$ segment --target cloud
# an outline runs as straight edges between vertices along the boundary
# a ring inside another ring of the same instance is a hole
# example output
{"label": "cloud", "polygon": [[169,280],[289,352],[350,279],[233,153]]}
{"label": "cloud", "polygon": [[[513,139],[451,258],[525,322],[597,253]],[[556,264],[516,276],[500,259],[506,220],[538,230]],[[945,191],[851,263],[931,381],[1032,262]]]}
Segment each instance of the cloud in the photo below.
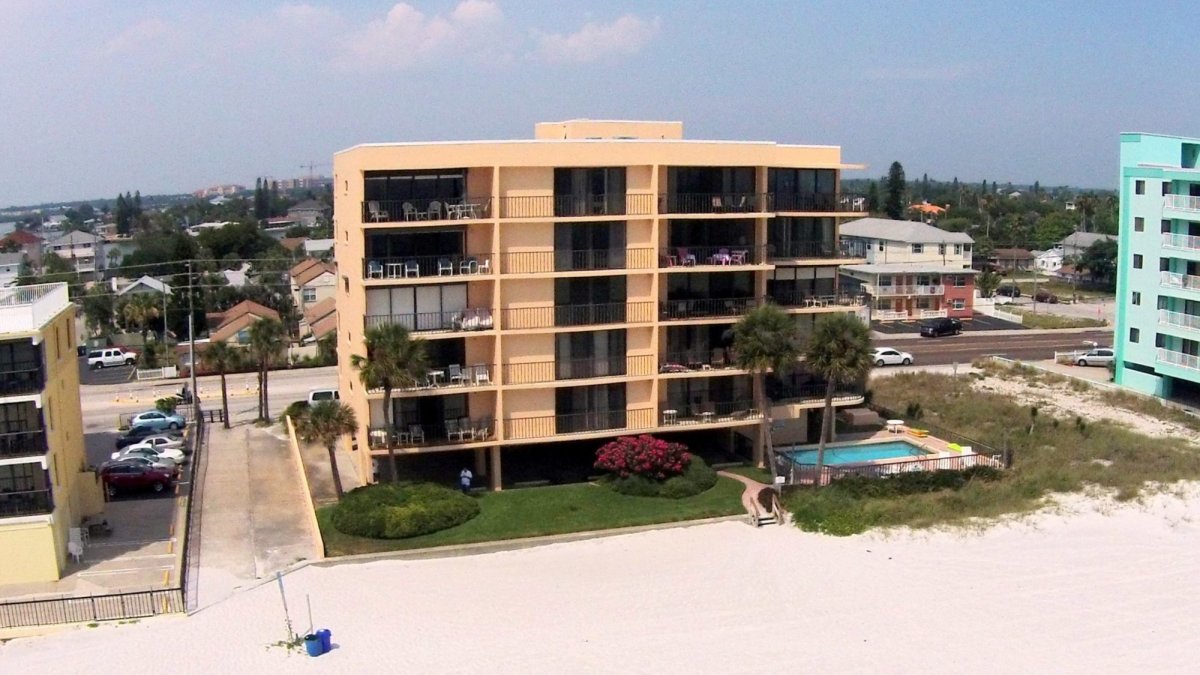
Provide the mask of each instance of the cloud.
{"label": "cloud", "polygon": [[346,39],[346,53],[342,60],[356,68],[380,68],[403,69],[440,54],[449,52],[452,46],[456,55],[461,56],[467,51],[489,44],[493,28],[503,22],[504,16],[498,5],[491,0],[463,0],[446,15],[428,15],[406,3],[396,3],[382,19],[371,21],[363,28],[353,31]]}
{"label": "cloud", "polygon": [[894,80],[936,82],[946,82],[959,80],[979,74],[980,69],[974,66],[965,64],[957,64],[948,66],[932,67],[888,67],[868,70],[864,74],[867,79],[878,80]]}
{"label": "cloud", "polygon": [[135,52],[145,47],[158,48],[170,43],[176,32],[173,26],[164,20],[156,18],[148,18],[135,23],[108,40],[102,48],[102,52],[108,55],[117,55]]}
{"label": "cloud", "polygon": [[558,34],[535,33],[535,38],[538,43],[537,52],[546,61],[571,62],[594,62],[613,55],[627,55],[637,53],[659,33],[661,21],[658,17],[648,20],[632,14],[627,14],[609,23],[595,22],[586,23],[577,31],[568,35]]}

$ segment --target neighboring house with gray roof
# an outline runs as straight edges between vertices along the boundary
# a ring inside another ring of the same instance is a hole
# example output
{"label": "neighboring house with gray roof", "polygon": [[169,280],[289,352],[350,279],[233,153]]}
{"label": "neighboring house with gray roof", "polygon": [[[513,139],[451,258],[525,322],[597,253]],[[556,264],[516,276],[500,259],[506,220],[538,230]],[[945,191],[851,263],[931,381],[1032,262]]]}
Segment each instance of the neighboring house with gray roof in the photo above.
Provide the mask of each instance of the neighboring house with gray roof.
{"label": "neighboring house with gray roof", "polygon": [[84,273],[106,268],[106,260],[104,254],[104,240],[96,235],[80,231],[71,231],[55,239],[50,240],[43,245],[43,252],[52,252],[72,265],[76,272]]}
{"label": "neighboring house with gray roof", "polygon": [[1116,241],[1117,238],[1113,235],[1097,233],[1075,232],[1062,239],[1055,247],[1062,250],[1064,258],[1069,258],[1082,255],[1091,246],[1099,241]]}

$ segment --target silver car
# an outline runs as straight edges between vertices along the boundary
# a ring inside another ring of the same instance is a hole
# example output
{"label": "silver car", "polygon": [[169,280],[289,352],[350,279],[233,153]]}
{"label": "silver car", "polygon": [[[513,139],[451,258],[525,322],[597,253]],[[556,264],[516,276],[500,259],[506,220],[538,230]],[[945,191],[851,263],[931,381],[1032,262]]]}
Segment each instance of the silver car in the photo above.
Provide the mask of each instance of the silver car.
{"label": "silver car", "polygon": [[1079,366],[1106,366],[1114,361],[1114,351],[1110,348],[1095,348],[1084,353],[1077,358],[1076,363]]}

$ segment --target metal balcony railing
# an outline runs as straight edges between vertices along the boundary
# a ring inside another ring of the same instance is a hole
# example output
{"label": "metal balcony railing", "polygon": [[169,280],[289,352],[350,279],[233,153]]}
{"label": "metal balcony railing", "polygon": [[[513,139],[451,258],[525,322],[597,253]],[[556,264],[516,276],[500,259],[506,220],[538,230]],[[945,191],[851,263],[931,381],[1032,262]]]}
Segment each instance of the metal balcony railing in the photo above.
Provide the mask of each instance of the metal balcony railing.
{"label": "metal balcony railing", "polygon": [[53,512],[54,506],[51,492],[48,488],[43,490],[33,490],[0,492],[0,518],[48,514]]}
{"label": "metal balcony railing", "polygon": [[746,400],[730,401],[709,401],[693,402],[668,400],[662,404],[662,412],[663,426],[725,422],[762,419],[762,412],[754,407],[753,401]]}
{"label": "metal balcony railing", "polygon": [[491,197],[474,197],[458,196],[434,198],[393,200],[366,200],[362,202],[362,219],[364,223],[436,221],[473,219],[490,217]]}
{"label": "metal balcony railing", "polygon": [[737,368],[736,360],[732,349],[714,348],[710,349],[694,349],[670,350],[660,356],[659,372],[664,374],[733,369]]}
{"label": "metal balcony railing", "polygon": [[767,296],[770,300],[783,307],[856,307],[864,305],[865,297],[861,295],[843,294],[812,294],[801,291],[771,291]]}
{"label": "metal balcony railing", "polygon": [[8,396],[36,393],[44,389],[44,374],[41,368],[34,365],[23,367],[19,363],[14,369],[0,371],[0,396]]}
{"label": "metal balcony railing", "polygon": [[505,420],[505,429],[506,439],[512,440],[546,438],[569,434],[574,434],[623,429],[634,430],[647,429],[653,426],[653,408],[646,407],[630,410],[623,409],[607,411],[594,411],[531,417],[509,418]]}
{"label": "metal balcony railing", "polygon": [[672,214],[748,214],[764,212],[768,200],[766,193],[673,193],[659,195],[659,209],[661,213]]}
{"label": "metal balcony railing", "polygon": [[571,305],[548,305],[535,307],[507,308],[502,310],[502,325],[505,330],[546,328],[572,326],[607,324],[646,323],[651,322],[654,302],[642,301]]}
{"label": "metal balcony railing", "polygon": [[544,251],[512,252],[501,254],[504,274],[523,274],[614,269],[649,269],[653,267],[654,249],[649,248],[617,249],[566,250]]}
{"label": "metal balcony railing", "polygon": [[940,296],[945,294],[945,286],[941,284],[915,285],[902,285],[882,286],[870,284],[864,284],[864,288],[868,294],[877,297],[912,296]]}
{"label": "metal balcony railing", "polygon": [[762,302],[762,298],[745,297],[741,298],[718,298],[670,300],[660,303],[660,319],[665,320],[681,320],[714,317],[738,317],[742,316]]}
{"label": "metal balcony railing", "polygon": [[494,322],[491,310],[484,308],[472,308],[463,310],[382,315],[366,315],[365,320],[366,329],[379,325],[394,323],[402,325],[411,332],[456,331],[480,331],[494,329]]}
{"label": "metal balcony railing", "polygon": [[771,210],[777,212],[866,212],[866,198],[861,195],[846,193],[839,194],[833,193],[800,194],[790,193],[772,193],[771,198]]}
{"label": "metal balcony railing", "polygon": [[773,259],[833,259],[853,257],[863,257],[863,255],[853,255],[850,245],[827,241],[794,241],[783,244],[771,244],[767,246],[767,257]]}
{"label": "metal balcony railing", "polygon": [[44,429],[3,433],[0,433],[0,458],[10,458],[43,455],[47,452],[47,443]]}
{"label": "metal balcony railing", "polygon": [[660,253],[659,260],[660,267],[684,267],[707,266],[734,267],[761,264],[765,262],[766,248],[762,246],[748,246],[727,245],[723,246],[675,246],[663,248]]}
{"label": "metal balcony railing", "polygon": [[462,276],[482,276],[491,275],[493,271],[490,254],[444,254],[434,255],[370,258],[363,262],[363,279],[403,279]]}
{"label": "metal balcony railing", "polygon": [[1164,196],[1163,206],[1170,209],[1200,212],[1200,196],[1195,196],[1171,194]]}
{"label": "metal balcony railing", "polygon": [[500,197],[500,210],[502,218],[555,218],[609,216],[648,215],[653,214],[654,195],[648,194],[603,193],[592,195],[578,196],[572,195],[545,195]]}
{"label": "metal balcony railing", "polygon": [[604,358],[589,358],[504,364],[504,384],[526,384],[605,377],[636,376],[648,376],[652,374],[652,355],[629,355]]}
{"label": "metal balcony railing", "polygon": [[493,418],[489,416],[477,417],[464,416],[437,422],[410,423],[403,421],[390,429],[381,426],[373,427],[368,432],[369,445],[372,449],[392,447],[418,447],[477,442],[495,439],[496,430]]}

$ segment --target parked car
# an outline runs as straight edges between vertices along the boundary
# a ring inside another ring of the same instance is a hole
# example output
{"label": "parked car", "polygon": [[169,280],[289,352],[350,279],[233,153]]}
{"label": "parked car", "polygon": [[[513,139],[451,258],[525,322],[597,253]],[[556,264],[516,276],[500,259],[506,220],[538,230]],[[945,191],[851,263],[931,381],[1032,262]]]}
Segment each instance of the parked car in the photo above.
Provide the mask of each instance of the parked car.
{"label": "parked car", "polygon": [[181,415],[176,413],[166,413],[156,410],[141,413],[133,417],[130,424],[131,429],[139,427],[148,427],[158,431],[169,429],[173,430],[182,429],[186,424],[185,418]]}
{"label": "parked car", "polygon": [[310,406],[316,405],[319,402],[332,400],[335,401],[340,400],[340,396],[338,390],[334,389],[317,389],[309,391],[307,400]]}
{"label": "parked car", "polygon": [[1106,366],[1114,361],[1114,351],[1110,348],[1096,348],[1086,352],[1079,357],[1076,362],[1078,366]]}
{"label": "parked car", "polygon": [[995,295],[1011,298],[1017,298],[1021,297],[1021,292],[1019,287],[1014,284],[1006,284],[998,287],[995,292]]}
{"label": "parked car", "polygon": [[178,448],[155,448],[149,445],[139,444],[129,446],[111,454],[111,460],[117,461],[132,457],[143,457],[152,461],[160,459],[169,459],[177,465],[183,464],[186,460],[184,453]]}
{"label": "parked car", "polygon": [[910,365],[914,360],[913,356],[909,353],[886,347],[879,347],[874,349],[872,357],[874,364],[879,367],[886,365]]}
{"label": "parked car", "polygon": [[920,335],[924,337],[938,337],[946,335],[956,335],[962,333],[962,325],[960,320],[953,318],[942,317],[923,322],[920,326]]}
{"label": "parked car", "polygon": [[175,476],[178,472],[178,465],[174,460],[156,455],[152,456],[145,456],[140,454],[124,455],[119,459],[111,460],[102,464],[102,468],[114,464],[133,464],[151,466],[162,470],[169,471]]}
{"label": "parked car", "polygon": [[106,348],[88,352],[87,363],[89,368],[94,369],[124,365],[126,366],[133,365],[136,361],[138,357],[136,353],[119,348]]}
{"label": "parked car", "polygon": [[173,485],[175,477],[174,472],[139,463],[127,462],[115,462],[107,464],[100,469],[100,476],[107,494],[111,497],[116,495],[120,492],[148,490],[155,493],[160,493]]}
{"label": "parked car", "polygon": [[139,442],[128,445],[144,445],[157,450],[165,448],[173,449],[177,449],[185,453],[189,452],[184,443],[183,438],[177,435],[161,434],[154,435],[143,437]]}
{"label": "parked car", "polygon": [[154,436],[160,436],[182,442],[178,432],[162,432],[152,427],[148,426],[133,427],[120,436],[115,441],[115,445],[116,449],[120,449],[129,445],[139,443],[148,438]]}
{"label": "parked car", "polygon": [[1059,300],[1058,296],[1045,290],[1039,290],[1034,295],[1034,302],[1042,302],[1052,304],[1057,304]]}

